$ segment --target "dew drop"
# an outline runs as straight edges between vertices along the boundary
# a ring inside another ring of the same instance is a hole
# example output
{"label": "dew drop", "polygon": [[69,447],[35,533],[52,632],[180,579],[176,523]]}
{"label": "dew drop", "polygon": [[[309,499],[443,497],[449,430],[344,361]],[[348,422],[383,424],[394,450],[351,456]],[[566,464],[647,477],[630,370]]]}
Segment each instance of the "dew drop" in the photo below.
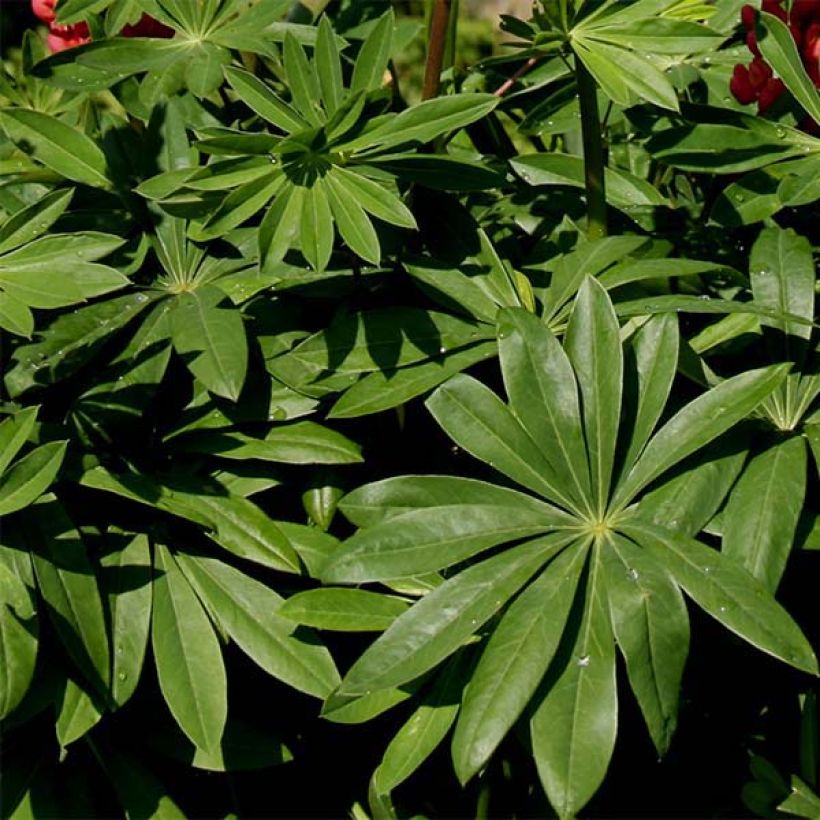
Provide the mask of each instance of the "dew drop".
{"label": "dew drop", "polygon": [[711,297],[709,295],[703,294],[704,295],[700,295],[699,298],[702,301],[710,301]]}
{"label": "dew drop", "polygon": [[439,353],[441,354],[445,354],[447,352],[447,348],[443,346],[442,345],[439,349]]}
{"label": "dew drop", "polygon": [[147,301],[148,297],[144,294],[139,294],[135,297],[135,301],[138,303],[144,303]]}
{"label": "dew drop", "polygon": [[639,577],[639,574],[637,570],[633,568],[630,568],[627,573],[628,578],[633,581],[637,581]]}
{"label": "dew drop", "polygon": [[724,613],[727,611],[727,607],[724,605],[723,605],[719,607],[719,612]]}
{"label": "dew drop", "polygon": [[122,672],[118,673],[118,678],[120,681],[124,681],[127,679],[127,675],[125,672]]}
{"label": "dew drop", "polygon": [[745,198],[743,193],[737,192],[734,196],[735,200],[739,202],[743,202]]}
{"label": "dew drop", "polygon": [[580,667],[588,667],[590,663],[590,655],[584,655],[578,659],[577,664]]}

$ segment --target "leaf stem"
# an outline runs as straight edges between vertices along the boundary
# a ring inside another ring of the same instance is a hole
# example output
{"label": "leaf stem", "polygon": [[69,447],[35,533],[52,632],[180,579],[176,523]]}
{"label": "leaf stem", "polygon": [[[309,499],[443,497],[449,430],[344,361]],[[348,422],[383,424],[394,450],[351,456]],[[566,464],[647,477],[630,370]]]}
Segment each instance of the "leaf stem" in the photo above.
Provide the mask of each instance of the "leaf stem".
{"label": "leaf stem", "polygon": [[603,142],[597,102],[597,91],[594,79],[577,55],[575,59],[575,71],[580,108],[587,203],[587,231],[589,239],[597,239],[607,235],[607,211],[605,191]]}
{"label": "leaf stem", "polygon": [[429,31],[425,71],[422,90],[422,100],[432,99],[438,95],[448,29],[452,0],[435,0]]}

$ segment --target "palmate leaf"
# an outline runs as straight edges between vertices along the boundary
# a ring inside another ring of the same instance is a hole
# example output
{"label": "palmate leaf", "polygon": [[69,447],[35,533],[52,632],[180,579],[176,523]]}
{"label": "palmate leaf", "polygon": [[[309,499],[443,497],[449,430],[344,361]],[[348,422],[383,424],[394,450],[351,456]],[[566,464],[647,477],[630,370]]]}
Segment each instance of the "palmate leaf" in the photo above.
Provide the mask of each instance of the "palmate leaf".
{"label": "palmate leaf", "polygon": [[[500,360],[508,404],[480,382],[458,375],[439,387],[427,405],[453,442],[524,488],[524,492],[475,480],[441,476],[404,476],[363,486],[342,500],[339,508],[361,529],[322,568],[322,578],[336,582],[386,581],[449,566],[449,577],[398,617],[355,663],[330,701],[334,705],[371,697],[392,705],[394,689],[431,670],[479,629],[487,635],[481,659],[467,682],[452,744],[456,774],[464,782],[484,768],[500,742],[525,713],[530,715],[530,738],[541,781],[554,808],[562,818],[576,815],[593,795],[606,774],[617,730],[616,644],[624,658],[629,679],[658,752],[667,750],[676,723],[680,681],[688,647],[688,621],[681,591],[750,643],[798,668],[812,672],[817,662],[797,626],[760,584],[731,559],[682,533],[696,533],[716,511],[746,458],[743,439],[722,443],[719,457],[664,476],[758,407],[786,376],[784,366],[748,371],[720,383],[684,406],[657,431],[678,365],[678,331],[675,316],[653,316],[623,347],[613,305],[602,285],[588,276],[578,286],[567,269],[568,290],[578,289],[563,347],[542,320],[518,307],[501,309],[498,321]],[[589,254],[589,265],[611,266],[605,242]],[[534,535],[529,523],[542,525],[541,536],[513,547],[509,542]],[[696,487],[691,498],[679,495],[686,484]],[[450,721],[432,722],[434,737]],[[480,551],[493,547],[493,556],[479,561]],[[490,620],[507,602],[502,617]]]}

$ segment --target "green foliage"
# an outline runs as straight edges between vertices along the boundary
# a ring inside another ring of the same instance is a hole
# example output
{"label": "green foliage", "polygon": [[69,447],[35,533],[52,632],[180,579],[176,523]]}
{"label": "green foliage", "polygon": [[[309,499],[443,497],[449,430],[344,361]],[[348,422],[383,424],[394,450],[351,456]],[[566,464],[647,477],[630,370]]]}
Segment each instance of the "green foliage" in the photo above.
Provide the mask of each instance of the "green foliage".
{"label": "green foliage", "polygon": [[[820,419],[816,318],[819,140],[804,129],[820,102],[787,26],[767,12],[758,16],[759,49],[789,90],[763,118],[743,110],[728,94],[732,65],[745,59],[735,28],[740,2],[719,7],[694,0],[542,0],[528,19],[502,18],[512,44],[471,67],[453,55],[436,97],[417,103],[403,80],[421,25],[402,4],[345,1],[310,11],[285,0],[62,0],[59,23],[87,22],[93,41],[49,56],[39,32],[28,32],[0,69],[0,516],[0,704],[5,816],[446,816],[705,815],[817,816],[818,796],[816,577]],[[124,36],[145,13],[174,31],[170,38]],[[798,738],[796,755],[784,753],[785,726]]]}

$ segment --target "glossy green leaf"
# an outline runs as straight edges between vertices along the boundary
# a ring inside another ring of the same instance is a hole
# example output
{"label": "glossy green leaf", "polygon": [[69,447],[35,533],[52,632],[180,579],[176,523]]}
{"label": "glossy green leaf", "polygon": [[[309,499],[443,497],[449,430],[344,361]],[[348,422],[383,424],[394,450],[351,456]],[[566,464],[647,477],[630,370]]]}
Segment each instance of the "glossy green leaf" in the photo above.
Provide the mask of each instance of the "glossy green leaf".
{"label": "glossy green leaf", "polygon": [[351,199],[344,185],[339,182],[332,173],[325,176],[325,189],[329,203],[341,237],[352,251],[363,259],[375,265],[380,264],[381,250],[377,233],[365,211],[356,199]]}
{"label": "glossy green leaf", "polygon": [[311,421],[299,421],[275,426],[261,439],[234,432],[196,434],[181,445],[183,449],[190,452],[208,453],[231,459],[250,459],[299,464],[342,464],[362,461],[360,447],[342,434]]}
{"label": "glossy green leaf", "polygon": [[331,169],[329,173],[337,183],[337,187],[347,191],[349,196],[355,198],[365,211],[386,222],[401,227],[413,229],[417,227],[415,218],[411,212],[398,196],[367,177],[337,165]]}
{"label": "glossy green leaf", "polygon": [[185,358],[191,372],[211,391],[217,395],[236,401],[245,380],[248,352],[244,327],[241,315],[236,309],[219,306],[224,299],[222,292],[210,286],[180,295],[177,307],[171,315],[173,344],[178,353]]}
{"label": "glossy green leaf", "polygon": [[492,634],[466,689],[461,712],[453,739],[452,754],[456,773],[462,785],[484,767],[498,745],[523,712],[542,679],[558,647],[573,602],[578,581],[587,559],[588,543],[578,543],[562,551],[516,599],[504,614]]}
{"label": "glossy green leaf", "polygon": [[284,64],[287,80],[293,104],[302,116],[311,124],[317,126],[322,124],[325,116],[321,106],[319,85],[316,77],[312,71],[303,48],[291,33],[286,33],[283,46]]}
{"label": "glossy green leaf", "polygon": [[309,126],[296,111],[277,97],[268,86],[252,74],[246,71],[232,67],[226,67],[225,76],[231,86],[244,103],[260,116],[286,133],[298,132]]}
{"label": "glossy green leaf", "polygon": [[793,35],[788,26],[774,15],[764,11],[759,16],[760,30],[757,37],[757,44],[763,57],[809,115],[816,122],[820,122],[820,94],[805,69]]}
{"label": "glossy green leaf", "polygon": [[454,721],[459,710],[459,700],[464,683],[465,665],[462,656],[456,655],[450,662],[414,712],[393,738],[385,751],[383,758],[373,777],[373,783],[379,793],[387,794],[408,778],[432,753],[444,739]]}
{"label": "glossy green leaf", "polygon": [[356,417],[378,412],[398,406],[436,387],[455,374],[474,364],[492,357],[496,354],[497,348],[494,340],[472,345],[449,353],[440,360],[430,360],[399,369],[372,373],[366,376],[343,394],[332,407],[328,417],[334,418]]}
{"label": "glossy green leaf", "polygon": [[82,737],[96,725],[102,717],[102,712],[95,703],[94,698],[72,680],[67,679],[62,700],[58,705],[56,728],[57,738],[62,749]]}
{"label": "glossy green leaf", "polygon": [[724,381],[683,407],[650,440],[637,462],[617,487],[612,502],[613,507],[623,507],[643,488],[667,469],[723,433],[754,410],[785,378],[788,368],[780,365],[746,371]]}
{"label": "glossy green leaf", "polygon": [[602,552],[610,614],[615,638],[625,661],[630,684],[640,706],[655,747],[661,756],[667,751],[676,727],[681,680],[689,646],[689,622],[685,603],[678,587],[664,568],[652,557],[621,536],[611,533]]}
{"label": "glossy green leaf", "polygon": [[290,538],[284,531],[297,526],[271,520],[263,511],[247,498],[212,494],[214,487],[184,484],[179,488],[158,484],[139,474],[112,474],[100,466],[85,473],[80,481],[83,485],[119,495],[179,516],[208,528],[208,537],[235,555],[284,572],[295,572],[299,570],[299,561]]}
{"label": "glossy green leaf", "polygon": [[667,570],[690,597],[702,608],[729,629],[759,649],[801,670],[817,675],[817,661],[810,645],[788,613],[778,604],[764,586],[734,560],[696,541],[641,521],[633,520],[620,526],[623,532],[652,554]]}
{"label": "glossy green leaf", "polygon": [[346,542],[342,551],[325,565],[322,571],[323,581],[334,583],[357,583],[406,577],[438,570],[462,561],[496,545],[546,532],[573,523],[572,519],[548,505],[511,496],[507,504],[472,503],[430,507],[410,510],[360,531]]}
{"label": "glossy green leaf", "polygon": [[0,226],[0,253],[5,253],[35,239],[44,233],[65,211],[73,196],[74,189],[57,190],[47,194],[31,205],[20,210]]}
{"label": "glossy green leaf", "polygon": [[[814,316],[814,300],[815,276],[810,243],[808,239],[790,230],[775,227],[763,229],[752,247],[750,262],[750,278],[755,301],[759,305],[773,309],[781,313],[801,317],[811,323]],[[812,329],[811,325],[792,321],[761,318],[761,324],[777,328],[788,336],[809,339]],[[789,351],[789,340],[785,338],[786,350]]]}
{"label": "glossy green leaf", "polygon": [[[451,476],[424,475],[420,476],[398,476],[362,486],[345,496],[340,503],[340,508],[348,519],[359,527],[369,527],[389,521],[401,515],[415,510],[454,507],[507,507],[531,512],[535,516],[555,516],[555,511],[548,504],[516,490],[473,479]],[[570,524],[574,522],[568,516],[563,523]]]}
{"label": "glossy green leaf", "polygon": [[600,517],[603,513],[609,497],[621,409],[623,373],[623,361],[619,324],[606,291],[593,277],[587,277],[581,287],[571,312],[564,343],[565,350],[574,370],[580,392],[593,501],[595,513]]}
{"label": "glossy green leaf", "polygon": [[107,600],[111,627],[112,645],[114,649],[111,691],[114,702],[120,706],[127,702],[136,690],[144,662],[150,629],[152,594],[151,561],[148,539],[144,534],[131,535],[114,531],[108,534],[108,544],[113,546],[101,559],[101,588]]}
{"label": "glossy green leaf", "polygon": [[635,407],[634,418],[629,436],[628,448],[623,460],[625,469],[629,469],[639,456],[654,431],[668,399],[677,369],[679,353],[679,338],[677,318],[673,313],[653,317],[635,334],[628,352],[633,369],[627,373],[634,378],[626,383],[627,394],[625,399]]}
{"label": "glossy green leaf", "polygon": [[98,693],[107,694],[110,678],[110,655],[109,642],[97,580],[83,541],[62,507],[53,496],[45,496],[32,506],[32,514],[26,517],[24,530],[27,541],[32,551],[32,559],[39,591],[45,601],[56,630],[66,649]]}
{"label": "glossy green leaf", "polygon": [[161,692],[172,714],[182,730],[194,744],[210,752],[220,746],[227,715],[227,682],[219,642],[206,613],[166,546],[158,543],[155,547],[155,568],[152,622],[152,647]]}
{"label": "glossy green leaf", "polygon": [[400,598],[360,589],[334,588],[324,588],[305,591],[288,598],[279,609],[279,615],[295,622],[322,629],[353,632],[366,631],[384,631],[407,609],[408,603]]}
{"label": "glossy green leaf", "polygon": [[270,674],[299,690],[321,698],[325,698],[339,682],[338,674],[329,653],[311,631],[298,627],[293,621],[277,613],[283,601],[273,590],[251,577],[216,559],[181,555],[178,559],[186,575],[215,616],[220,624],[245,653]]}
{"label": "glossy green leaf", "polygon": [[0,424],[0,477],[4,474],[6,470],[27,440],[34,427],[39,407],[30,407],[21,410],[14,414],[6,417]]}
{"label": "glossy green leaf", "polygon": [[324,185],[318,183],[305,190],[301,206],[301,218],[299,224],[299,242],[303,254],[313,268],[318,271],[324,271],[330,259],[333,247],[334,232],[333,225],[333,216]]}
{"label": "glossy green leaf", "polygon": [[56,476],[62,463],[67,445],[66,440],[46,444],[38,447],[16,462],[0,478],[0,515],[7,515],[27,507],[48,488]]}
{"label": "glossy green leaf", "polygon": [[339,690],[341,694],[365,694],[371,691],[392,687],[412,680],[437,665],[476,631],[516,593],[543,564],[571,540],[572,536],[552,535],[532,541],[506,551],[471,567],[450,579],[424,597],[395,621],[387,631],[368,648],[347,673]]}
{"label": "glossy green leaf", "polygon": [[[261,271],[266,272],[271,271],[285,256],[288,250],[295,244],[301,244],[299,234],[304,214],[304,204],[308,200],[311,189],[283,182],[282,189],[267,212],[259,228],[258,237]],[[315,236],[315,226],[311,226],[305,239],[307,244],[312,240],[314,244],[313,250],[317,262],[326,253],[317,244],[328,242],[328,236],[321,239]],[[312,253],[311,248],[302,251],[307,258]],[[331,247],[333,238],[332,233],[329,238]],[[317,179],[315,186],[321,185]]]}
{"label": "glossy green leaf", "polygon": [[642,99],[663,108],[675,111],[680,110],[676,93],[669,79],[647,59],[630,50],[605,43],[584,34],[573,38],[573,50],[593,76],[605,94],[615,102],[624,105],[629,105],[633,94]]}
{"label": "glossy green leaf", "polygon": [[358,151],[375,149],[381,150],[412,142],[426,143],[446,132],[466,126],[484,117],[496,107],[499,99],[490,94],[470,93],[461,93],[457,95],[436,98],[414,105],[371,130],[344,145],[345,150]]}
{"label": "glossy green leaf", "polygon": [[784,572],[791,550],[799,517],[806,496],[807,458],[805,443],[799,438],[789,438],[772,445],[751,459],[732,492],[723,515],[723,533],[722,552],[742,565],[771,592],[775,591]]}
{"label": "glossy green leaf", "polygon": [[461,374],[454,377],[437,389],[427,401],[426,405],[438,423],[457,445],[524,486],[571,509],[577,509],[567,497],[554,470],[514,414],[487,386],[472,378]]}
{"label": "glossy green leaf", "polygon": [[603,781],[613,752],[617,729],[616,657],[601,556],[602,545],[596,542],[591,555],[584,591],[585,605],[583,617],[574,640],[565,641],[543,684],[543,698],[535,710],[530,723],[531,742],[538,773],[549,800],[559,817],[573,817],[584,807]]}
{"label": "glossy green leaf", "polygon": [[0,124],[11,140],[40,162],[68,179],[94,186],[105,188],[109,186],[106,174],[106,162],[104,154],[92,140],[79,130],[46,113],[22,108],[5,108],[0,111]]}
{"label": "glossy green leaf", "polygon": [[568,490],[578,507],[590,511],[590,474],[580,410],[577,381],[568,357],[555,337],[536,316],[522,309],[505,309],[499,316],[499,351],[505,388],[514,412],[544,456],[553,466],[557,477]]}
{"label": "glossy green leaf", "polygon": [[30,686],[34,673],[38,647],[38,629],[33,597],[23,581],[18,576],[12,567],[0,560],[0,719],[5,718],[20,703]]}
{"label": "glossy green leaf", "polygon": [[[576,188],[584,188],[584,176],[583,159],[569,154],[553,153],[531,154],[515,158],[510,164],[518,175],[530,185],[537,186],[567,185]],[[606,167],[604,171],[605,179],[605,189],[607,200],[613,206],[625,210],[640,206],[652,206],[665,204],[666,200],[655,187],[644,180],[620,168]]]}
{"label": "glossy green leaf", "polygon": [[28,338],[31,338],[34,331],[34,316],[25,302],[5,292],[0,289],[0,327],[10,333]]}

